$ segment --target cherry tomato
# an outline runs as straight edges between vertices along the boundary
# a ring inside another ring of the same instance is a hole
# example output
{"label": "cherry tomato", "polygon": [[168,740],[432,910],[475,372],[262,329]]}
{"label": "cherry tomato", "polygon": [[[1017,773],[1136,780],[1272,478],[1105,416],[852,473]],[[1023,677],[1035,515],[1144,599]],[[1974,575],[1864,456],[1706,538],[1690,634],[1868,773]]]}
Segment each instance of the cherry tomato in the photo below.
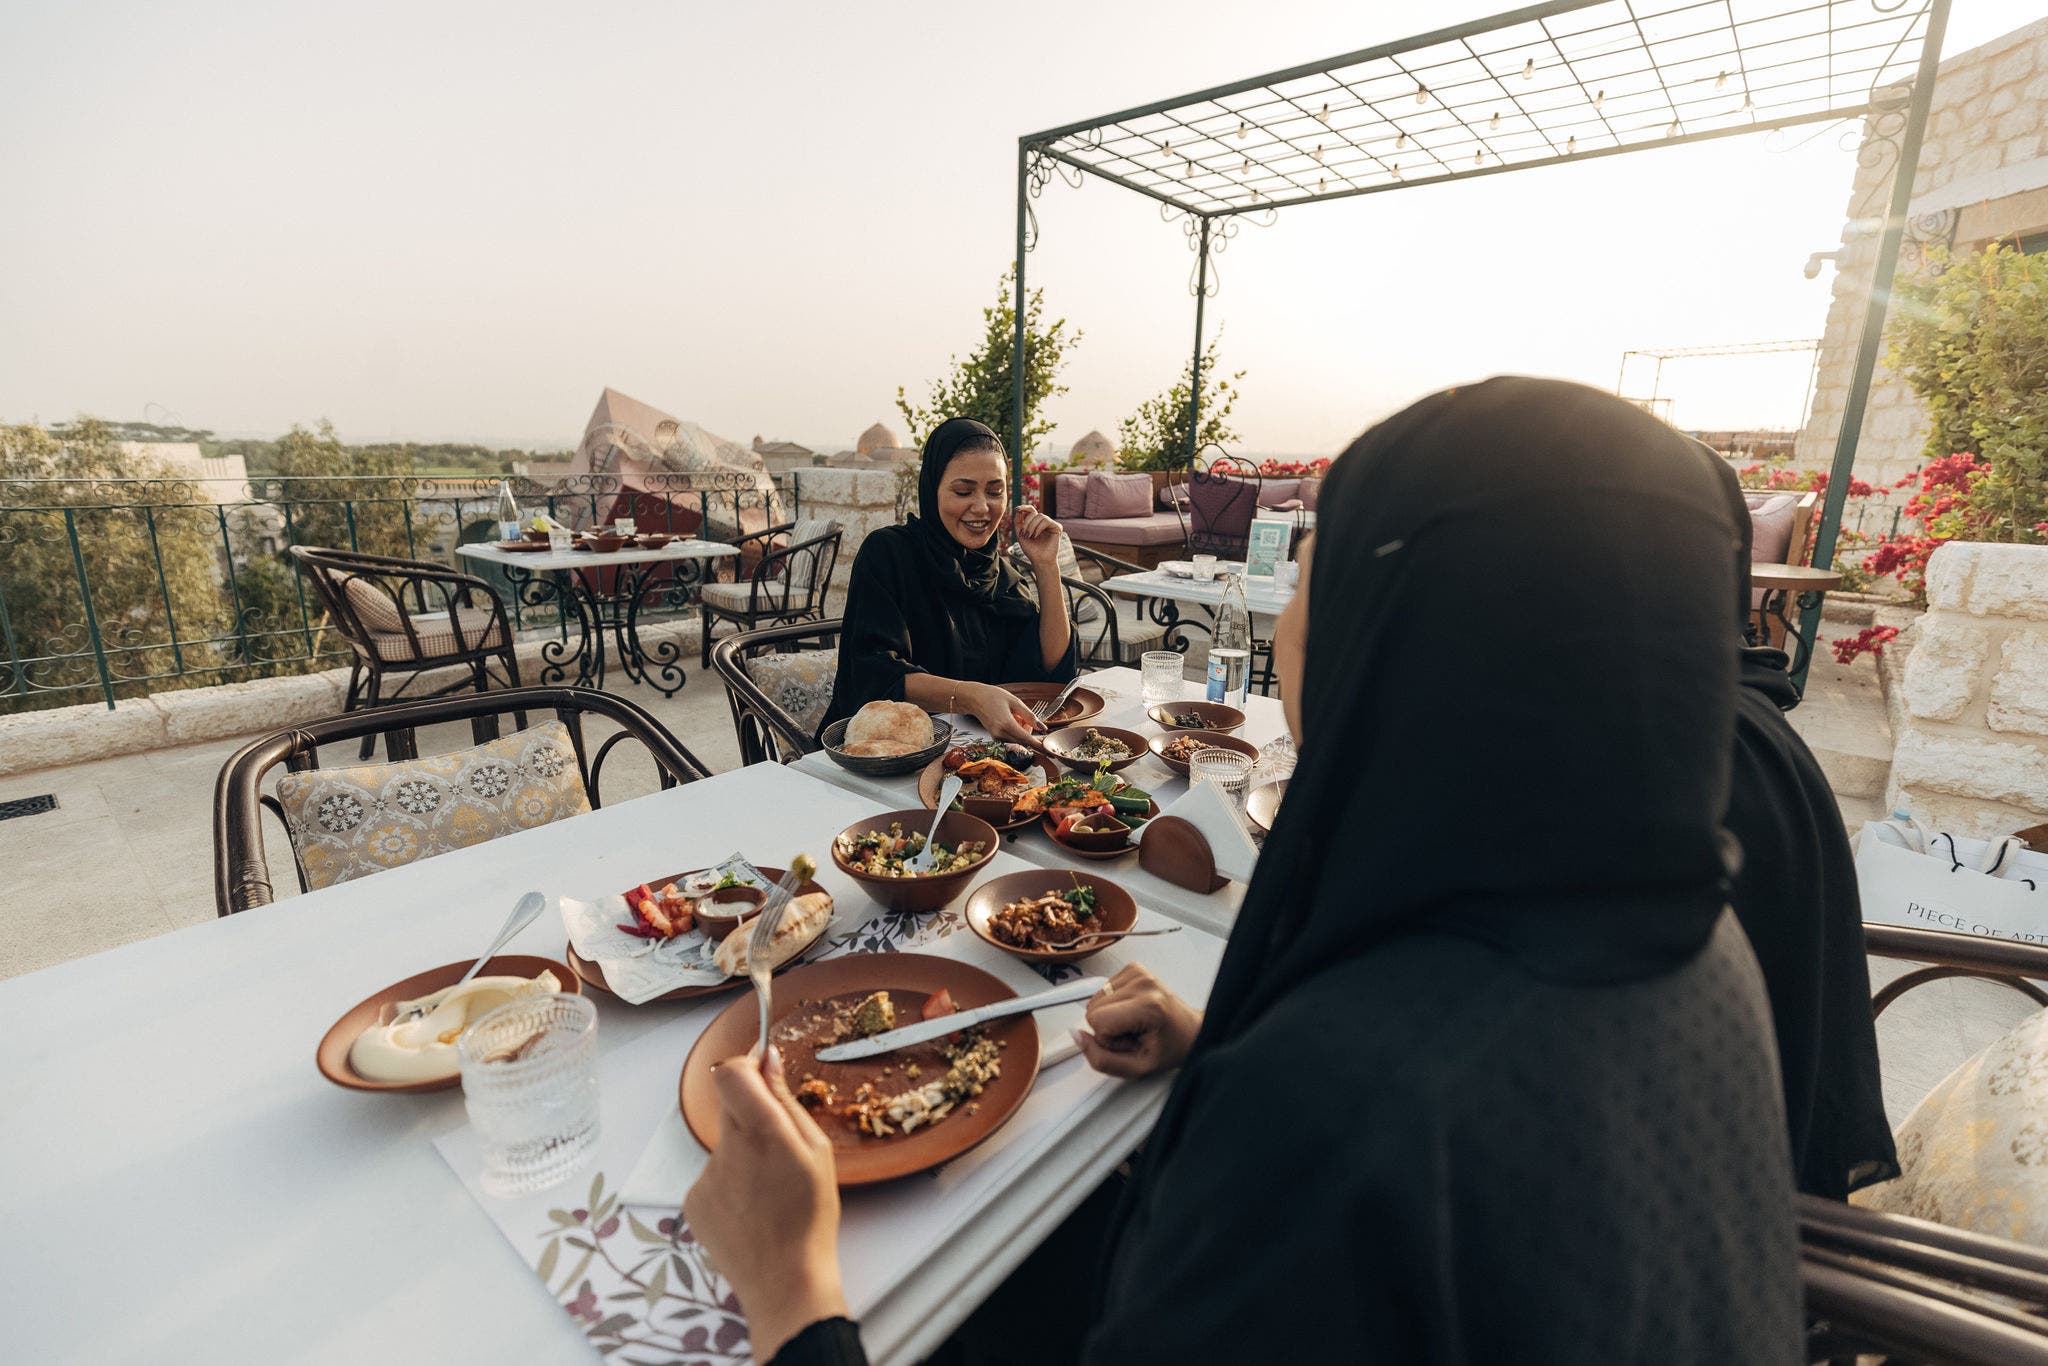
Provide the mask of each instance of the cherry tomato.
{"label": "cherry tomato", "polygon": [[955,1013],[957,1008],[951,998],[949,990],[943,990],[928,998],[921,1009],[921,1019],[927,1021]]}

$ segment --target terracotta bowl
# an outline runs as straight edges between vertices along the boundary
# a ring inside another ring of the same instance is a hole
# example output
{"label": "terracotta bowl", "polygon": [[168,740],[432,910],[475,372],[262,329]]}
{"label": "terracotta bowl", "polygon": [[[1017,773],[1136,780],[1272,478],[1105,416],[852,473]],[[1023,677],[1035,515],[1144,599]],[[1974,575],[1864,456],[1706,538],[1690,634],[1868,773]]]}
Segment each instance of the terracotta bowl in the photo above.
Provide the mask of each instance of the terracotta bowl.
{"label": "terracotta bowl", "polygon": [[1137,732],[1111,727],[1076,724],[1044,736],[1042,742],[1048,750],[1070,769],[1084,773],[1094,773],[1099,761],[1071,756],[1071,750],[1085,742],[1090,729],[1096,731],[1100,736],[1122,742],[1130,752],[1126,758],[1109,762],[1108,772],[1118,772],[1144,756],[1147,750],[1147,738]]}
{"label": "terracotta bowl", "polygon": [[1135,925],[1137,906],[1132,896],[1118,884],[1090,872],[1066,869],[1033,869],[991,879],[976,888],[963,909],[968,924],[984,941],[1014,957],[1035,964],[1077,963],[1116,941],[1062,950],[1035,950],[1019,948],[999,941],[989,928],[989,918],[1011,903],[1080,885],[1095,889],[1098,908],[1093,928],[1114,932],[1129,930]]}
{"label": "terracotta bowl", "polygon": [[[1169,730],[1187,730],[1196,729],[1233,734],[1246,723],[1246,714],[1241,710],[1221,704],[1198,701],[1185,701],[1153,705],[1147,712],[1148,719]],[[1178,718],[1188,715],[1201,717],[1201,724],[1197,726],[1183,725]]]}
{"label": "terracotta bowl", "polygon": [[1197,738],[1207,747],[1221,748],[1243,754],[1256,762],[1259,755],[1258,747],[1225,732],[1208,730],[1171,730],[1152,738],[1148,746],[1151,752],[1183,779],[1189,776],[1189,763],[1169,757],[1165,752],[1167,746],[1177,740],[1189,737]]}
{"label": "terracotta bowl", "polygon": [[670,534],[654,533],[639,533],[633,538],[637,547],[649,549],[659,549],[678,538]]}
{"label": "terracotta bowl", "polygon": [[696,919],[698,925],[713,942],[721,941],[743,921],[758,913],[765,900],[765,893],[755,887],[729,887],[717,890],[698,904]]}
{"label": "terracotta bowl", "polygon": [[877,903],[893,912],[930,913],[951,904],[994,856],[1002,842],[994,826],[965,812],[947,812],[938,825],[938,842],[951,846],[980,842],[984,853],[974,863],[952,872],[920,877],[883,877],[855,870],[838,854],[839,838],[855,838],[870,832],[886,831],[892,823],[900,824],[905,833],[922,833],[930,828],[931,809],[921,808],[880,813],[849,826],[833,840],[833,861],[838,869],[856,882]]}
{"label": "terracotta bowl", "polygon": [[[323,1076],[340,1086],[361,1091],[415,1093],[451,1089],[460,1085],[460,1073],[425,1081],[395,1082],[375,1081],[358,1075],[349,1064],[349,1050],[363,1031],[382,1022],[388,1023],[390,1010],[399,1001],[412,1000],[456,983],[475,961],[467,959],[419,973],[386,987],[350,1008],[327,1032],[316,1049],[316,1063]],[[540,956],[517,954],[495,955],[480,971],[478,976],[518,976],[530,979],[543,971],[552,971],[566,994],[581,994],[582,985],[576,973],[560,962]]]}
{"label": "terracotta bowl", "polygon": [[584,536],[582,543],[594,553],[604,554],[617,552],[627,544],[627,538],[614,534],[594,534]]}

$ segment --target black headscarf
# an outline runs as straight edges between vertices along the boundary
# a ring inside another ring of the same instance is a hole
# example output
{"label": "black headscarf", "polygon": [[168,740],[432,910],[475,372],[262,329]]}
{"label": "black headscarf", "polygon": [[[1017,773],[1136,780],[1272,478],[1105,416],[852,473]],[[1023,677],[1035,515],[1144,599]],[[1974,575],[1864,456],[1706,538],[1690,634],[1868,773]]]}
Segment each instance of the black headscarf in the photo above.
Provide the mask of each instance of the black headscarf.
{"label": "black headscarf", "polygon": [[[1896,1152],[1884,1106],[1854,860],[1834,795],[1814,756],[1784,716],[1801,700],[1781,649],[1747,648],[1741,651],[1727,827],[1742,847],[1742,866],[1731,887],[1731,904],[1763,971],[1777,1040],[1796,1183],[1803,1192],[1840,1200],[1857,1187],[1897,1175]],[[1751,612],[1751,517],[1733,469],[1709,447],[1694,443],[1738,520],[1740,543],[1736,572],[1738,627],[1746,626]]]}
{"label": "black headscarf", "polygon": [[1419,924],[1501,946],[1539,975],[1575,981],[1622,981],[1658,973],[1692,957],[1723,908],[1727,847],[1718,822],[1725,803],[1735,661],[1723,595],[1738,530],[1712,478],[1685,455],[1684,437],[1614,397],[1572,384],[1509,376],[1431,396],[1367,432],[1330,468],[1312,561],[1301,761],[1242,908],[1212,995],[1198,1049],[1239,1033],[1296,982]]}
{"label": "black headscarf", "polygon": [[1007,617],[1036,616],[1037,606],[1017,569],[1000,553],[1001,527],[987,546],[973,550],[961,544],[945,527],[938,513],[938,500],[947,467],[961,450],[992,448],[1001,455],[1001,442],[989,426],[972,418],[954,417],[942,422],[929,436],[922,450],[919,481],[919,513],[909,521],[936,579],[950,595],[968,599]]}

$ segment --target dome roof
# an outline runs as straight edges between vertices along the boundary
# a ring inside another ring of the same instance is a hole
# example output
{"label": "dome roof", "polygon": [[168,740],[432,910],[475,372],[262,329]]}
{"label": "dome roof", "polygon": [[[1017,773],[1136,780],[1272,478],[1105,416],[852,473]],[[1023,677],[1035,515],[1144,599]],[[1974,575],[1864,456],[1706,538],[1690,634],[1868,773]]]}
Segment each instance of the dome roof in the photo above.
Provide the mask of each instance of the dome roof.
{"label": "dome roof", "polygon": [[856,443],[856,454],[866,455],[878,451],[902,448],[902,441],[895,432],[881,422],[877,422],[861,434]]}
{"label": "dome roof", "polygon": [[1100,430],[1093,430],[1075,442],[1070,452],[1070,461],[1077,463],[1107,463],[1114,460],[1117,452],[1113,443]]}

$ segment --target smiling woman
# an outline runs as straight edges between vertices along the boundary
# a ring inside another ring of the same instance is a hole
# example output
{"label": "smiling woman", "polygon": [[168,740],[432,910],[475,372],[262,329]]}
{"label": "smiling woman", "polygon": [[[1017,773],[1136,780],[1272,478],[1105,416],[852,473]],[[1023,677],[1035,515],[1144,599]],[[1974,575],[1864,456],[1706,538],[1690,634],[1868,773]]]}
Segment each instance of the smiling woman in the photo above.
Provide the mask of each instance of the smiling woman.
{"label": "smiling woman", "polygon": [[918,514],[905,525],[879,529],[864,539],[852,569],[834,694],[820,729],[876,700],[909,701],[929,711],[973,714],[998,739],[1025,739],[1032,723],[1029,709],[999,684],[1011,681],[1065,681],[1076,671],[1074,643],[1058,575],[1059,524],[1028,506],[1015,512],[1015,533],[1031,565],[1031,585],[999,549],[1010,524],[1008,464],[1001,443],[989,427],[971,419],[953,417],[932,432],[921,455]]}

